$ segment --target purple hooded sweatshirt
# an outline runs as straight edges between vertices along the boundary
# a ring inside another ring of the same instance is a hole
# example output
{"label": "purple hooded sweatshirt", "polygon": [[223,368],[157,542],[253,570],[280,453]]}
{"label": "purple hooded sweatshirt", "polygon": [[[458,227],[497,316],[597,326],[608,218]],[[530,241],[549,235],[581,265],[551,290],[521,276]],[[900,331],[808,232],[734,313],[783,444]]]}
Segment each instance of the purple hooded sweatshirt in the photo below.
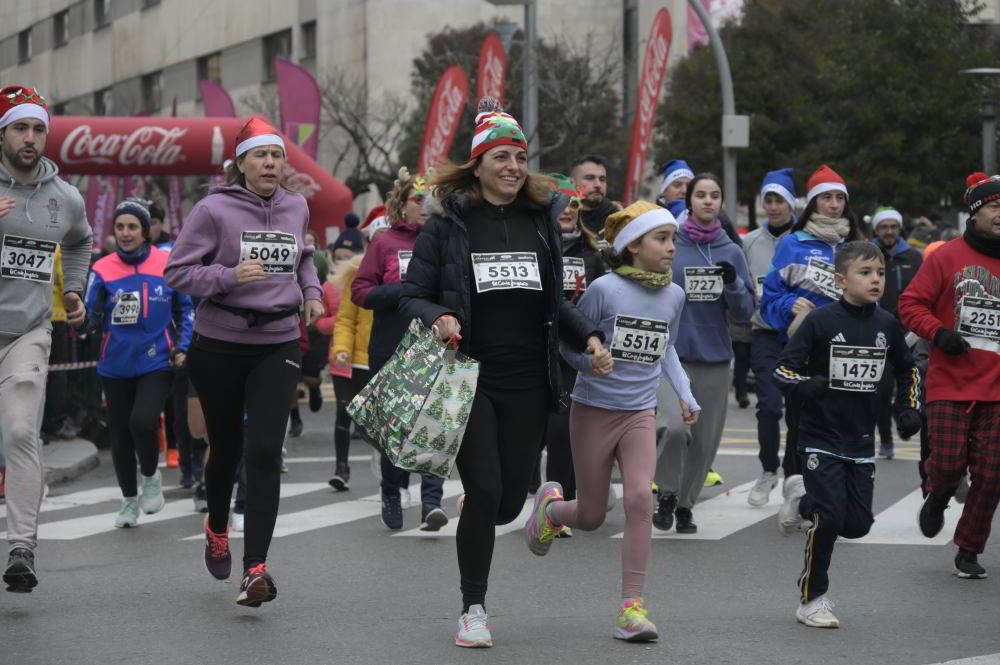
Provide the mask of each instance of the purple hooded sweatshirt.
{"label": "purple hooded sweatshirt", "polygon": [[[167,283],[176,290],[191,296],[204,299],[197,309],[194,331],[206,337],[235,343],[254,344],[281,343],[299,339],[299,316],[292,316],[250,327],[242,316],[215,306],[213,301],[229,306],[266,313],[298,308],[307,300],[322,300],[322,292],[311,256],[313,249],[304,245],[304,238],[309,222],[307,203],[303,196],[278,187],[270,199],[265,199],[238,184],[212,188],[207,196],[192,208],[174,245],[165,272]],[[235,268],[242,257],[263,259],[268,276],[263,280],[238,285]]]}

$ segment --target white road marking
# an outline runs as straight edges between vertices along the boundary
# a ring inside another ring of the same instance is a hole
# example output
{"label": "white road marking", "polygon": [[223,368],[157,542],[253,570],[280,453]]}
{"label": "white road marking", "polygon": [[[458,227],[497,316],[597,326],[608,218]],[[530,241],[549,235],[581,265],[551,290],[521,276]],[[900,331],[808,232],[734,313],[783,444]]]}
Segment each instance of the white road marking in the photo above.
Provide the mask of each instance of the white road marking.
{"label": "white road marking", "polygon": [[945,545],[950,543],[963,508],[962,504],[952,501],[949,508],[945,511],[945,526],[937,536],[930,540],[921,534],[918,524],[918,515],[923,502],[922,493],[918,488],[885,510],[877,514],[870,532],[864,538],[853,540],[843,539],[838,542],[866,544],[917,545]]}

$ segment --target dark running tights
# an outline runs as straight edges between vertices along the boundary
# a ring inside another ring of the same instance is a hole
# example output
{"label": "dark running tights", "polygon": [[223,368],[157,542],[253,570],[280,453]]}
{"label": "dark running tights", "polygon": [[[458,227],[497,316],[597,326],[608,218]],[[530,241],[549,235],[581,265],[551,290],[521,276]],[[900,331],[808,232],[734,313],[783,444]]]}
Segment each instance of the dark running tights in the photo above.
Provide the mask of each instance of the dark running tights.
{"label": "dark running tights", "polygon": [[[245,533],[244,568],[265,562],[278,512],[282,445],[289,414],[288,407],[300,376],[300,352],[296,341],[280,344],[251,346],[231,344],[233,353],[218,352],[224,343],[213,341],[213,351],[198,347],[196,340],[188,355],[189,374],[202,403],[210,444],[209,458],[204,472],[209,511],[209,527],[219,534],[228,528],[230,502],[239,464],[245,455],[247,486]],[[244,443],[244,411],[247,418]]]}
{"label": "dark running tights", "polygon": [[347,406],[367,383],[370,377],[370,370],[365,369],[353,368],[351,378],[333,375],[332,379],[336,400],[336,414],[334,436],[335,458],[337,464],[348,462],[351,434],[351,419],[347,411]]}
{"label": "dark running tights", "polygon": [[160,416],[164,409],[172,384],[173,373],[169,371],[157,371],[138,377],[126,379],[113,379],[101,376],[101,383],[107,398],[112,449],[112,458],[118,482],[124,497],[137,497],[136,460],[138,456],[140,470],[143,476],[150,477],[156,473],[159,456],[158,434],[160,425]]}
{"label": "dark running tights", "polygon": [[465,499],[457,530],[456,538],[464,612],[473,604],[484,604],[495,541],[495,526],[510,523],[519,515],[524,505],[548,418],[549,391],[547,387],[501,390],[485,388],[481,385],[477,390],[457,464],[465,492]]}

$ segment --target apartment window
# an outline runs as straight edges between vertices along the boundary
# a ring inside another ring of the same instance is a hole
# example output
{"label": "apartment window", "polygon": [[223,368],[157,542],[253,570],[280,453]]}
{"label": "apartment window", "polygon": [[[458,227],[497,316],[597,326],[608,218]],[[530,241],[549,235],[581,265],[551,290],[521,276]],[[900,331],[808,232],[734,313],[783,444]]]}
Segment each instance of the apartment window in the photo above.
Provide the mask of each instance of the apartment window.
{"label": "apartment window", "polygon": [[638,9],[636,0],[625,0],[624,5],[623,36],[622,40],[624,76],[624,91],[623,108],[626,122],[630,122],[635,109],[639,79],[639,32]]}
{"label": "apartment window", "polygon": [[93,106],[95,115],[102,116],[108,115],[112,112],[113,106],[113,99],[112,90],[108,88],[94,92],[94,97]]}
{"label": "apartment window", "polygon": [[28,27],[28,29],[21,31],[18,36],[18,45],[19,63],[26,63],[31,59],[32,53],[32,29]]}
{"label": "apartment window", "polygon": [[111,0],[94,0],[94,10],[95,28],[101,28],[110,24],[111,20]]}
{"label": "apartment window", "polygon": [[156,72],[142,76],[141,81],[142,111],[148,113],[153,113],[159,111],[162,105],[162,93],[163,81],[162,72]]}
{"label": "apartment window", "polygon": [[264,77],[264,82],[272,82],[275,80],[274,69],[274,59],[279,57],[289,59],[291,52],[291,29],[263,37]]}
{"label": "apartment window", "polygon": [[65,10],[55,14],[53,24],[53,42],[55,47],[65,46],[69,41],[69,11]]}
{"label": "apartment window", "polygon": [[204,80],[208,80],[221,84],[222,80],[222,56],[221,52],[216,52],[199,58],[197,61],[197,76],[199,81]]}
{"label": "apartment window", "polygon": [[142,0],[141,7],[142,5],[142,9],[145,9],[156,6],[160,4],[161,0]]}
{"label": "apartment window", "polygon": [[304,60],[316,60],[317,52],[316,29],[317,25],[315,20],[301,25],[301,34],[303,49],[302,56]]}
{"label": "apartment window", "polygon": [[52,115],[57,116],[61,116],[66,114],[67,107],[67,103],[58,103],[51,107],[52,111]]}

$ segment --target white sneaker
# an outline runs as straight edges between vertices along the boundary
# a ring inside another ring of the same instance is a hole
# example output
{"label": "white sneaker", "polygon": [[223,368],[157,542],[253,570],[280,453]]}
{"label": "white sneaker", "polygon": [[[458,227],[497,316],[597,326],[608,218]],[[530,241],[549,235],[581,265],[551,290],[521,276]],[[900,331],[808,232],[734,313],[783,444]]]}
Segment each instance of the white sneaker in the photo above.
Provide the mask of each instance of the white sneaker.
{"label": "white sneaker", "polygon": [[777,530],[784,536],[790,535],[793,531],[801,529],[804,521],[799,512],[799,505],[801,500],[806,494],[802,475],[793,475],[785,479],[783,489],[784,501],[777,514]]}
{"label": "white sneaker", "polygon": [[400,488],[400,495],[401,505],[403,510],[409,509],[412,505],[412,500],[410,491],[406,488]]}
{"label": "white sneaker", "polygon": [[139,504],[137,496],[136,497],[123,498],[121,506],[115,520],[115,528],[133,528],[137,526],[139,514]]}
{"label": "white sneaker", "polygon": [[162,479],[160,471],[158,469],[153,476],[149,477],[142,476],[140,492],[140,506],[143,512],[147,514],[153,514],[158,512],[165,506],[165,499],[162,490]]}
{"label": "white sneaker", "polygon": [[799,622],[807,626],[820,628],[835,629],[840,627],[839,621],[832,611],[834,604],[824,595],[807,603],[801,604],[796,611],[796,617]]}
{"label": "white sneaker", "polygon": [[288,451],[287,447],[283,446],[281,454],[281,463],[280,472],[283,474],[287,474],[289,471],[289,467],[287,463]]}
{"label": "white sneaker", "polygon": [[459,516],[461,515],[464,505],[466,495],[464,493],[458,496],[456,503],[456,511]]}
{"label": "white sneaker", "polygon": [[231,515],[231,522],[232,528],[234,532],[240,533],[244,532],[245,524],[245,516],[243,513],[239,513],[233,512]]}
{"label": "white sneaker", "polygon": [[493,646],[492,636],[488,624],[488,617],[482,605],[477,604],[471,606],[468,611],[460,616],[458,622],[458,628],[455,638],[455,644],[462,647],[473,648],[487,648]]}
{"label": "white sneaker", "polygon": [[757,507],[763,506],[767,504],[771,493],[777,485],[778,479],[774,472],[764,472],[755,483],[748,496],[748,501],[749,505]]}

